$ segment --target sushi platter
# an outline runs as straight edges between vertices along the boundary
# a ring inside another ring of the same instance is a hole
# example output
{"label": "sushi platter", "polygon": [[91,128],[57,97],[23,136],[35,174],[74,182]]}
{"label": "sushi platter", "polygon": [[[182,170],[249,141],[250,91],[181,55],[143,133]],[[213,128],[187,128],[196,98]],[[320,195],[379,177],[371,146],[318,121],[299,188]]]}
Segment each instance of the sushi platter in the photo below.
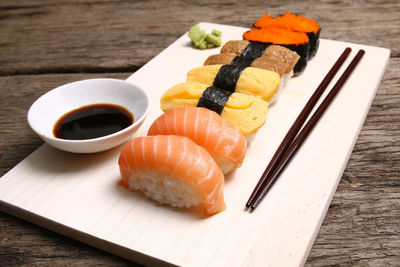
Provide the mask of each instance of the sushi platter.
{"label": "sushi platter", "polygon": [[[119,185],[120,176],[118,160],[122,145],[104,152],[93,154],[75,154],[61,151],[44,144],[0,179],[0,210],[98,248],[148,266],[300,266],[304,264],[335,192],[385,70],[390,53],[388,49],[330,40],[320,39],[319,49],[301,74],[288,80],[277,101],[269,107],[266,122],[249,141],[243,165],[225,177],[224,194],[226,210],[208,217],[199,209],[186,210],[158,204]],[[366,52],[360,63],[290,164],[256,210],[251,213],[245,210],[245,203],[281,141],[307,101],[336,60],[346,47],[353,49],[345,67],[360,48]],[[150,110],[146,119],[134,136],[145,136],[150,126],[163,112],[160,108],[160,96],[169,88],[185,80],[189,70],[202,65],[208,56],[219,53],[219,48],[202,50],[194,49],[186,33],[126,80],[145,91],[150,99]],[[199,22],[200,28],[210,31],[217,29],[222,32],[222,41],[241,40],[246,28]]]}

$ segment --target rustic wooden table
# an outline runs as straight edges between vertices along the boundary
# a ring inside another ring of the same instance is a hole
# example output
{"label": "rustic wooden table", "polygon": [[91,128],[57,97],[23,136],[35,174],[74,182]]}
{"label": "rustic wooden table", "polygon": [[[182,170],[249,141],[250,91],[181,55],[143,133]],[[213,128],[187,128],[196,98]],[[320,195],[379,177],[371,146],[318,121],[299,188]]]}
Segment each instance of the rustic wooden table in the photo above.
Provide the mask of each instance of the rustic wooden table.
{"label": "rustic wooden table", "polygon": [[[90,0],[70,1],[2,0],[0,6],[0,174],[4,174],[43,143],[30,129],[26,120],[27,110],[34,100],[52,88],[68,82],[86,78],[101,77],[126,78],[155,56],[196,23],[202,21],[248,27],[265,12],[276,15],[289,11],[316,19],[322,27],[321,38],[351,42],[383,47],[391,49],[390,61],[358,140],[319,233],[308,257],[307,266],[345,265],[395,265],[400,263],[400,133],[400,75],[400,2],[396,0],[357,1],[347,0],[314,2],[310,1],[245,1],[238,3],[231,1],[201,1],[197,2],[169,0],[135,1]],[[0,265],[102,265],[125,266],[133,263],[0,212]]]}

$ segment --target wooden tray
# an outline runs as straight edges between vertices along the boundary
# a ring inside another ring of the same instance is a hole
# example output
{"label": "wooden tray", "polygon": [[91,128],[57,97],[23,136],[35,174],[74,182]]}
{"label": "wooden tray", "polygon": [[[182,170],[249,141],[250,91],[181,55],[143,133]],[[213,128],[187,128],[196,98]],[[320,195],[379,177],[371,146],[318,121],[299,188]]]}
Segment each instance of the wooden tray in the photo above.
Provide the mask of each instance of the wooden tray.
{"label": "wooden tray", "polygon": [[[96,247],[146,265],[221,266],[291,266],[302,265],[305,261],[337,187],[387,64],[390,51],[386,49],[321,39],[319,51],[309,62],[303,74],[289,81],[277,102],[270,107],[267,122],[254,137],[248,148],[243,166],[227,177],[224,189],[227,211],[208,218],[200,212],[193,212],[161,206],[118,185],[119,175],[117,161],[121,147],[102,153],[90,155],[78,155],[59,151],[47,145],[43,145],[0,179],[0,209],[21,218]],[[255,212],[251,214],[244,209],[245,203],[281,140],[315,89],[338,57],[348,45],[353,50],[345,66],[360,48],[367,51],[363,59],[294,159]],[[145,135],[151,122],[161,114],[159,100],[162,93],[176,83],[184,82],[189,69],[202,65],[208,55],[218,53],[220,49],[202,50],[193,49],[186,34],[127,79],[148,92],[151,100],[151,112],[136,136]],[[200,23],[201,28],[210,31],[215,28],[223,31],[223,41],[240,39],[245,28],[205,23]]]}

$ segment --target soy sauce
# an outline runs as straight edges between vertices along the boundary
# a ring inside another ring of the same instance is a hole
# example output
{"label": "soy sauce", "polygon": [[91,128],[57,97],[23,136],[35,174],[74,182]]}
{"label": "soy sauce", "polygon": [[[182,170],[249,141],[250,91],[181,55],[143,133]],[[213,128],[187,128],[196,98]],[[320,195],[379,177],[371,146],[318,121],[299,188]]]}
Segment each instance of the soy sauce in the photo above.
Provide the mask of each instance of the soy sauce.
{"label": "soy sauce", "polygon": [[133,115],[124,107],[112,104],[95,104],[91,105],[87,105],[71,111],[65,114],[60,118],[59,118],[54,127],[53,132],[54,136],[62,139],[77,140],[90,139],[105,136],[121,130],[129,126],[133,123],[134,119]]}

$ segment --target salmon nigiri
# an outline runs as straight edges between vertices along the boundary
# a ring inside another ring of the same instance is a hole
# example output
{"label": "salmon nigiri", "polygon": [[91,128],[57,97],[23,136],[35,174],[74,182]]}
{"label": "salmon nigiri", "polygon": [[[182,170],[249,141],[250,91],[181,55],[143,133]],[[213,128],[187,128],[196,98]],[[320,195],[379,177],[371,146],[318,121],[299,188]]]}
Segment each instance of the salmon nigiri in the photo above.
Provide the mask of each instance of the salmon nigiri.
{"label": "salmon nigiri", "polygon": [[168,110],[157,119],[153,123],[149,128],[148,135],[176,135],[185,136],[193,140],[193,141],[207,150],[215,160],[225,174],[241,166],[245,156],[247,144],[245,136],[241,132],[234,124],[222,118],[215,112],[205,108],[195,107],[185,107]]}
{"label": "salmon nigiri", "polygon": [[223,211],[225,208],[223,193],[224,175],[209,153],[202,147],[198,145],[188,138],[174,135],[160,135],[156,136],[137,137],[125,144],[120,154],[119,161],[119,165],[121,176],[121,180],[120,184],[132,190],[137,190],[142,192],[146,196],[153,199],[162,204],[168,204],[174,207],[188,207],[196,206],[203,204],[204,209],[207,214],[214,214]]}

